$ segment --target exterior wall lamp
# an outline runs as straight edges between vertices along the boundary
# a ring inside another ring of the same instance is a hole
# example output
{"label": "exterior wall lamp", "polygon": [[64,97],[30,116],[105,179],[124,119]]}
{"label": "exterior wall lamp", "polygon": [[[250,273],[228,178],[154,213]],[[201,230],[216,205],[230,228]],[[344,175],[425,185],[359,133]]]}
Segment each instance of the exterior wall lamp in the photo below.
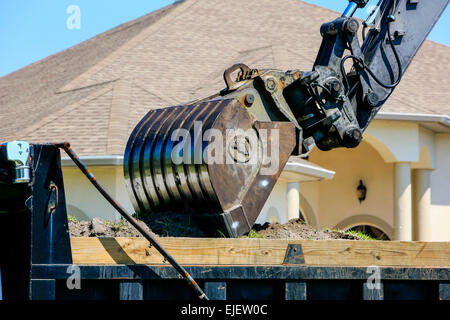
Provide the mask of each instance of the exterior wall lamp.
{"label": "exterior wall lamp", "polygon": [[366,199],[367,189],[368,188],[364,185],[362,180],[361,179],[357,188],[357,191],[358,199],[360,202],[360,203]]}

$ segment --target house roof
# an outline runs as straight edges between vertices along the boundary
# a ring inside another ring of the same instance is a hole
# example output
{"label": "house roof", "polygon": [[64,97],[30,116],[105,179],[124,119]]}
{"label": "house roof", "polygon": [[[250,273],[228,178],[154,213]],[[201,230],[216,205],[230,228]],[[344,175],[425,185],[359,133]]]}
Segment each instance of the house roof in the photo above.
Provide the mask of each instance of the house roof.
{"label": "house roof", "polygon": [[[244,0],[187,0],[179,2],[117,27],[78,45],[23,68],[0,79],[0,103],[2,107],[0,137],[2,141],[20,139],[35,142],[69,141],[80,155],[103,155],[122,154],[129,135],[136,124],[150,109],[164,107],[214,94],[224,87],[222,76],[223,70],[237,62],[242,62],[254,68],[266,68],[310,70],[321,43],[320,24],[336,18],[336,12],[297,0]],[[450,71],[450,51],[447,46],[426,41],[404,76],[403,80],[382,110],[388,112],[450,115],[450,78],[446,76]]]}

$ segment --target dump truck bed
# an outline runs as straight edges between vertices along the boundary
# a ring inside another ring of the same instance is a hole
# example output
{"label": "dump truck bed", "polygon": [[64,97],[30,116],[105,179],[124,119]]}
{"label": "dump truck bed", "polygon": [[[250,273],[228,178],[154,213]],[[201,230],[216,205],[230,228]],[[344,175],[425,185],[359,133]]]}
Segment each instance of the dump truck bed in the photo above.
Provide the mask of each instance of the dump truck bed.
{"label": "dump truck bed", "polygon": [[[450,242],[406,242],[334,240],[295,240],[165,238],[160,242],[193,276],[211,299],[220,300],[246,299],[250,300],[361,299],[450,299]],[[30,299],[93,299],[174,300],[195,299],[195,295],[172,267],[163,261],[161,256],[142,238],[80,238],[71,238],[73,264],[36,264],[31,267]],[[73,266],[79,267],[81,289],[68,290],[66,281],[73,273]],[[379,287],[370,285],[378,283]]]}

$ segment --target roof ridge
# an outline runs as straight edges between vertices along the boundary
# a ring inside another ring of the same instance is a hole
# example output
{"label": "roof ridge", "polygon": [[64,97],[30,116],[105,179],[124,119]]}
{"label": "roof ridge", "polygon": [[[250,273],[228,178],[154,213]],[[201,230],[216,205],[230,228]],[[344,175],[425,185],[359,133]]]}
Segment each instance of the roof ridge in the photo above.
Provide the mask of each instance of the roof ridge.
{"label": "roof ridge", "polygon": [[446,48],[446,49],[450,49],[450,45],[449,47],[447,44],[437,42],[433,40],[427,38],[424,42],[425,43],[426,43],[430,44],[435,45]]}
{"label": "roof ridge", "polygon": [[77,83],[85,81],[82,80],[87,80],[92,74],[96,74],[119,57],[126,51],[132,48],[137,45],[148,36],[152,32],[159,28],[161,24],[165,23],[174,19],[185,10],[189,7],[195,3],[195,1],[179,1],[172,4],[173,8],[171,13],[166,15],[162,17],[146,28],[142,30],[129,40],[112,52],[106,57],[97,63],[68,83],[58,90],[61,91],[68,91],[77,87]]}
{"label": "roof ridge", "polygon": [[93,84],[92,84],[82,87],[70,89],[65,91],[57,90],[53,93],[57,94],[61,94],[73,92],[82,90],[98,86],[115,82],[121,79],[119,78],[115,78],[117,79],[108,80],[101,82]]}
{"label": "roof ridge", "polygon": [[179,102],[172,98],[172,97],[164,95],[159,95],[152,85],[148,83],[144,84],[147,86],[150,86],[150,88],[147,88],[143,86],[138,82],[137,81],[133,83],[135,87],[136,87],[144,91],[149,94],[154,96],[163,101],[171,105],[175,105],[179,103]]}
{"label": "roof ridge", "polygon": [[338,13],[339,15],[339,12],[322,6],[307,2],[303,0],[301,0],[301,2],[309,6],[318,8],[324,10],[329,11],[331,13]]}
{"label": "roof ridge", "polygon": [[51,122],[62,116],[66,113],[75,109],[103,95],[112,90],[113,88],[107,83],[105,88],[100,89],[92,93],[86,97],[57,111],[58,112],[51,113],[39,121],[23,130],[21,133],[22,136],[26,136],[42,127]]}
{"label": "roof ridge", "polygon": [[406,99],[408,98],[404,97],[401,100],[399,97],[392,95],[389,98],[389,102],[387,103],[391,102],[392,103],[396,101],[398,103],[402,105],[406,105],[418,111],[423,111],[424,109],[428,111],[428,112],[435,113],[435,112],[422,105],[420,108],[415,105],[415,104],[408,100]]}
{"label": "roof ridge", "polygon": [[107,154],[122,154],[123,150],[123,141],[126,141],[128,137],[128,122],[122,120],[128,118],[128,114],[130,109],[131,100],[131,96],[126,93],[131,89],[133,80],[131,79],[122,79],[115,82],[112,89],[112,98],[110,110],[110,114],[107,132],[106,151]]}
{"label": "roof ridge", "polygon": [[247,54],[256,51],[260,51],[260,50],[269,48],[273,46],[273,44],[267,44],[253,48],[248,49],[239,51],[238,49],[237,52],[237,53],[241,55],[243,54]]}

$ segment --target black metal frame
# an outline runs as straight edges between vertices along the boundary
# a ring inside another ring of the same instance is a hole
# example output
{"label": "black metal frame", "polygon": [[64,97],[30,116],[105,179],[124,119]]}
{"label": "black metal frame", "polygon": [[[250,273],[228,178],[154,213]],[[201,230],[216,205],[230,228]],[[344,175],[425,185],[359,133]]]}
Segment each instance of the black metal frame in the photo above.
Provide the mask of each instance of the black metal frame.
{"label": "black metal frame", "polygon": [[[370,275],[366,267],[347,267],[301,266],[289,265],[291,266],[190,266],[186,268],[197,280],[211,300],[234,300],[238,299],[259,300],[356,299],[372,300],[389,299],[406,299],[433,300],[450,298],[450,270],[446,268],[418,268],[380,267],[380,289],[370,289],[366,284]],[[67,272],[70,265],[32,265],[32,299],[106,299],[141,300],[145,299],[158,300],[164,299],[173,300],[192,300],[196,297],[183,284],[178,274],[170,266],[130,265],[79,265],[81,280],[81,289],[68,290],[64,283],[71,274]]]}
{"label": "black metal frame", "polygon": [[[9,192],[13,192],[16,198],[23,200],[11,203],[3,200],[0,210],[3,222],[11,228],[3,228],[0,237],[1,244],[0,251],[0,264],[2,272],[2,285],[3,299],[25,299],[29,297],[29,287],[31,264],[72,264],[71,248],[65,198],[59,151],[56,147],[49,145],[34,145],[31,149],[32,165],[32,181],[27,185],[15,185],[6,183],[12,180],[12,172],[3,161],[1,166],[4,170],[3,182],[0,186],[0,191],[7,200]],[[23,199],[27,199],[24,203]]]}

